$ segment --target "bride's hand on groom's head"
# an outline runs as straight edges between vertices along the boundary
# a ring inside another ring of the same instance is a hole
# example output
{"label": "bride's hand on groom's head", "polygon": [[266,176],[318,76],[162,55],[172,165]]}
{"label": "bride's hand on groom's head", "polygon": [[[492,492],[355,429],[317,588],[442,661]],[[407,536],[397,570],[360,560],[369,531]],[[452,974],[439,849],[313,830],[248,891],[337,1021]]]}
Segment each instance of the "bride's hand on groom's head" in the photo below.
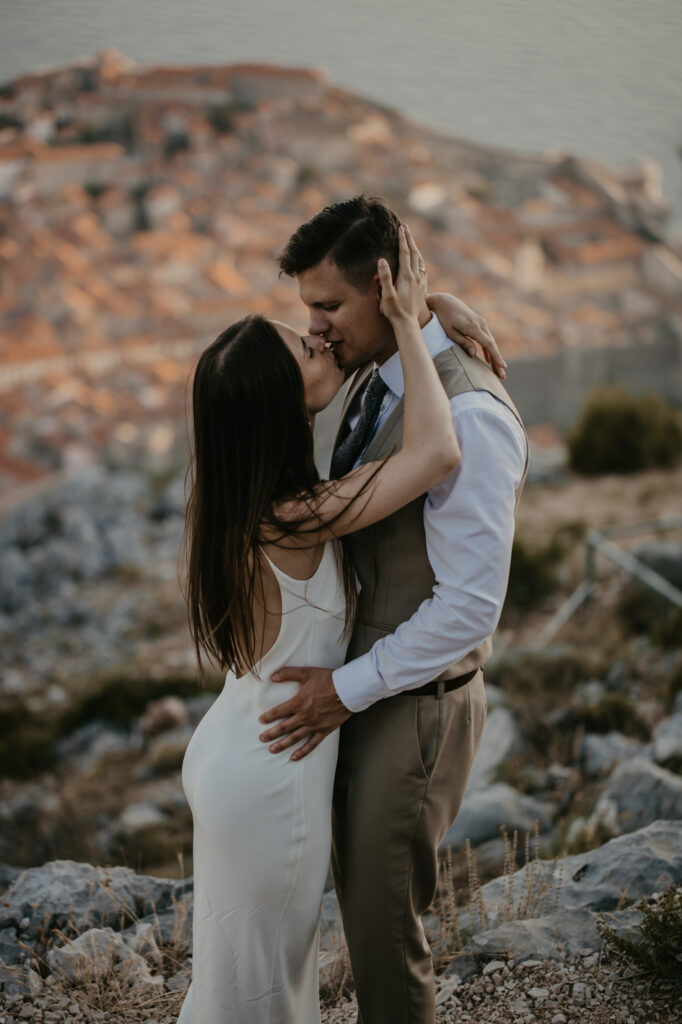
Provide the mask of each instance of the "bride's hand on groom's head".
{"label": "bride's hand on groom's head", "polygon": [[297,682],[301,685],[296,696],[260,715],[258,720],[263,724],[278,723],[258,736],[261,742],[270,744],[269,749],[270,753],[278,753],[299,743],[290,760],[299,760],[315,749],[324,738],[336,729],[352,714],[340,701],[333,684],[332,670],[324,668],[287,666],[270,676],[273,682]]}
{"label": "bride's hand on groom's head", "polygon": [[399,231],[399,264],[397,276],[394,283],[388,263],[385,259],[379,260],[377,270],[380,288],[380,312],[392,322],[400,318],[417,319],[424,308],[427,293],[426,282],[426,272],[423,259],[414,241],[408,225],[401,225]]}

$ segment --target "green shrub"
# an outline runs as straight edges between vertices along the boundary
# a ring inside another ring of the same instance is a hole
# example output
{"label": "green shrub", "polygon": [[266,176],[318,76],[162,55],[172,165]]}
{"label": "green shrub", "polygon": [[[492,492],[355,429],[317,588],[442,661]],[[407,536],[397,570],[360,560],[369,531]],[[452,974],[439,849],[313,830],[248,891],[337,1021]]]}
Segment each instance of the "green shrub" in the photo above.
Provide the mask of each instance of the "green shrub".
{"label": "green shrub", "polygon": [[556,586],[556,577],[557,561],[560,554],[554,541],[543,547],[532,548],[517,537],[513,543],[509,578],[506,601],[511,606],[526,608],[533,606],[551,594]]}
{"label": "green shrub", "polygon": [[130,190],[130,196],[135,205],[135,231],[145,231],[150,229],[151,225],[146,211],[145,200],[147,194],[154,184],[153,180],[145,180]]}
{"label": "green shrub", "polygon": [[0,113],[0,131],[8,128],[13,129],[23,129],[24,125],[22,120],[14,115],[10,114]]}
{"label": "green shrub", "polygon": [[555,591],[558,581],[558,571],[561,561],[570,549],[585,536],[586,524],[581,520],[571,520],[559,526],[550,540],[544,544],[532,545],[517,537],[513,543],[509,579],[505,604],[509,607],[523,609],[532,607]]}
{"label": "green shrub", "polygon": [[234,129],[234,121],[235,115],[239,108],[236,104],[229,102],[208,107],[208,118],[209,122],[216,132],[220,134],[230,134]]}
{"label": "green shrub", "polygon": [[128,153],[134,150],[137,138],[137,129],[135,117],[132,112],[126,112],[107,123],[99,125],[86,123],[81,126],[77,136],[77,141],[86,145],[104,142],[115,142],[123,146]]}
{"label": "green shrub", "polygon": [[672,608],[668,612],[661,620],[657,622],[653,630],[652,637],[655,643],[661,647],[668,649],[682,648],[682,609],[678,608]]}
{"label": "green shrub", "polygon": [[601,917],[601,930],[608,944],[628,961],[631,966],[654,979],[669,980],[681,984],[680,958],[682,954],[682,887],[670,886],[653,905],[643,898],[638,905],[642,915],[642,922],[636,927],[642,939],[638,941],[626,936],[617,935]]}
{"label": "green shrub", "polygon": [[174,677],[168,676],[157,679],[135,675],[119,674],[103,679],[99,685],[79,700],[62,716],[60,732],[63,736],[77,728],[96,719],[121,727],[129,726],[142,714],[149,702],[171,694],[180,697],[196,696],[200,691],[195,679],[191,677]]}
{"label": "green shrub", "polygon": [[649,468],[670,468],[682,461],[682,416],[658,396],[650,394],[639,397],[630,394],[622,388],[599,388],[587,399],[578,422],[568,436],[570,465],[577,472],[590,475],[605,473],[630,473]]}
{"label": "green shrub", "polygon": [[574,710],[571,714],[571,727],[583,726],[586,732],[604,734],[615,731],[644,740],[649,739],[649,730],[639,715],[635,706],[625,694],[619,693],[611,693],[603,696],[596,704],[585,705]]}
{"label": "green shrub", "polygon": [[534,709],[555,708],[557,704],[557,696],[569,693],[581,682],[590,678],[600,678],[608,668],[608,661],[597,651],[558,647],[538,651],[523,649],[509,653],[502,660],[491,662],[486,668],[486,680],[499,686],[508,694]]}
{"label": "green shrub", "polygon": [[88,182],[83,185],[84,191],[95,201],[106,191],[107,187],[104,183],[98,182]]}
{"label": "green shrub", "polygon": [[83,67],[75,69],[75,73],[79,90],[85,92],[92,92],[96,91],[98,84],[97,75],[93,69]]}
{"label": "green shrub", "polygon": [[[202,692],[193,676],[169,676],[155,679],[144,676],[118,674],[103,678],[89,692],[76,699],[60,714],[46,715],[44,711],[34,712],[20,702],[0,708],[0,777],[29,778],[53,767],[55,760],[55,746],[57,741],[85,724],[97,720],[122,728],[130,727],[143,712],[150,701],[172,694],[181,697],[190,697]],[[217,692],[220,687],[219,679],[212,677],[204,692]]]}
{"label": "green shrub", "polygon": [[321,175],[319,166],[310,162],[304,162],[299,165],[297,176],[297,185],[301,187],[320,180]]}
{"label": "green shrub", "polygon": [[28,778],[52,767],[55,760],[54,742],[58,734],[57,722],[53,719],[48,719],[43,711],[39,716],[33,713],[20,702],[11,707],[0,709],[0,777]]}
{"label": "green shrub", "polygon": [[682,661],[678,661],[668,678],[666,688],[666,697],[672,706],[679,692],[682,691]]}
{"label": "green shrub", "polygon": [[670,603],[658,593],[638,582],[632,581],[624,586],[619,595],[616,605],[616,611],[619,619],[628,633],[633,633],[638,635],[652,633],[659,627],[666,618],[671,608]]}
{"label": "green shrub", "polygon": [[192,854],[192,823],[191,812],[188,808],[174,808],[172,817],[166,822],[139,830],[134,835],[122,837],[119,842],[119,856],[122,862],[142,874],[176,863],[180,850],[186,856]]}
{"label": "green shrub", "polygon": [[172,159],[176,154],[190,150],[190,139],[186,132],[177,131],[167,135],[164,145],[164,156],[168,159]]}

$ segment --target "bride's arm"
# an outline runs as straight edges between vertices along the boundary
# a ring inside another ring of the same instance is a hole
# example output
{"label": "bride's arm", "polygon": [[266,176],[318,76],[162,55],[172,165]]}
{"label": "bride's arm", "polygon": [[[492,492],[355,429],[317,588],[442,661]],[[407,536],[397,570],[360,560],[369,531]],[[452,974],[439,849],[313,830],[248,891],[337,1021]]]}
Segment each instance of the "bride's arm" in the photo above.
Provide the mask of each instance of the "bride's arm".
{"label": "bride's arm", "polygon": [[381,288],[381,311],[390,321],[394,331],[402,364],[405,386],[402,448],[382,463],[373,462],[362,465],[339,480],[322,483],[310,500],[284,503],[277,511],[280,516],[297,520],[306,519],[300,531],[309,541],[313,532],[322,540],[359,530],[389,515],[424,493],[448,475],[459,463],[461,456],[455,433],[449,402],[419,328],[418,317],[425,298],[424,276],[419,271],[421,256],[406,226],[400,230],[400,262],[398,275],[394,285],[387,261],[379,260],[378,272]]}
{"label": "bride's arm", "polygon": [[463,347],[472,356],[476,355],[476,343],[480,344],[485,358],[497,376],[501,378],[506,378],[505,368],[507,365],[485,320],[453,295],[445,293],[431,293],[426,295],[426,302],[441,324],[449,338]]}

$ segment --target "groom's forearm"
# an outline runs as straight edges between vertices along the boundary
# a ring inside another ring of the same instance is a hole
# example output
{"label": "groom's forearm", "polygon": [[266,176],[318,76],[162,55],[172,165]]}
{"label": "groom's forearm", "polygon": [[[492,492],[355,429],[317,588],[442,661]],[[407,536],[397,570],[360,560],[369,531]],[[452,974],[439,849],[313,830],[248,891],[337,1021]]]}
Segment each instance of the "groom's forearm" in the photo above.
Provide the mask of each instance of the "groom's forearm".
{"label": "groom's forearm", "polygon": [[496,628],[503,600],[478,605],[472,614],[452,614],[452,599],[439,588],[434,597],[423,603],[412,618],[399,626],[395,632],[379,640],[370,651],[333,672],[332,681],[341,701],[352,712],[361,711],[382,699],[417,688],[439,677],[444,670],[481,644]]}
{"label": "groom's forearm", "polygon": [[454,418],[464,458],[452,476],[430,492],[425,509],[424,522],[427,550],[437,583],[431,598],[422,602],[412,617],[379,641],[367,653],[333,672],[333,683],[344,705],[356,713],[379,700],[420,686],[432,680],[479,645],[497,626],[506,590],[514,529],[515,494],[525,466],[525,442],[520,428],[510,430],[509,422],[494,411],[469,409]]}

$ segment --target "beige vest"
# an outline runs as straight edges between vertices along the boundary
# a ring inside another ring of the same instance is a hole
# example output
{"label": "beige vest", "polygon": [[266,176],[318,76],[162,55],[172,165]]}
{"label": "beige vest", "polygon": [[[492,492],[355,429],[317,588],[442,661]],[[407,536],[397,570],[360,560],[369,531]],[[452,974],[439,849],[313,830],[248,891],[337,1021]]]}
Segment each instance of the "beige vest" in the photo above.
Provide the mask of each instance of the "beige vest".
{"label": "beige vest", "polygon": [[[362,586],[360,594],[356,622],[348,650],[347,662],[366,653],[379,638],[392,632],[411,617],[423,601],[431,597],[436,580],[428,558],[423,521],[424,495],[385,519],[350,536],[351,555]],[[456,345],[437,355],[433,361],[449,398],[471,391],[487,391],[506,405],[523,426],[519,413],[499,380],[482,359],[470,357]],[[367,462],[386,457],[402,446],[403,404],[402,398],[370,443],[361,460]],[[450,679],[482,666],[491,654],[492,642],[489,636],[481,644],[441,673],[439,679]],[[358,371],[348,390],[341,419],[342,426],[352,400],[372,369],[371,365]],[[527,471],[527,458],[523,476],[516,493],[517,504]],[[341,439],[340,429],[335,446]]]}

